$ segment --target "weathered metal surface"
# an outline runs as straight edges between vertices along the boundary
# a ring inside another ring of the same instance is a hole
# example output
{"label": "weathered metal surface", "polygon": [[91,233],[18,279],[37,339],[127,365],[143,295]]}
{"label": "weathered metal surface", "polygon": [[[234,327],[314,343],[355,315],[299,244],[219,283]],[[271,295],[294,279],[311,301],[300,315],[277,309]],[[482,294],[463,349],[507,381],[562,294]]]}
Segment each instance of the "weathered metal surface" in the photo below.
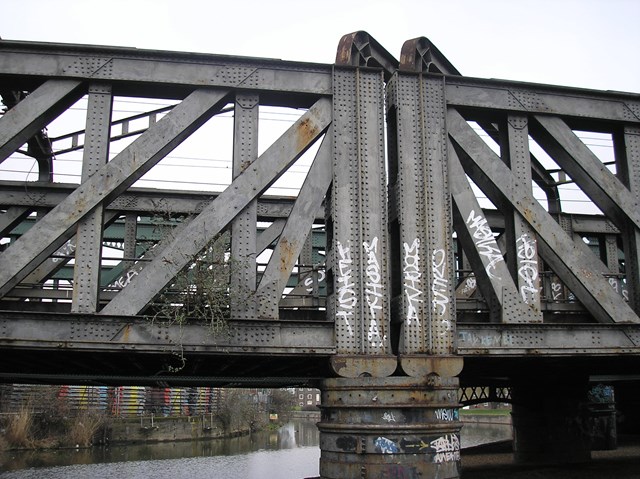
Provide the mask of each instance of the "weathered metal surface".
{"label": "weathered metal surface", "polygon": [[390,353],[389,279],[387,225],[387,211],[384,155],[383,96],[384,84],[381,72],[347,67],[334,67],[333,123],[333,177],[329,215],[331,243],[328,255],[328,268],[332,291],[328,298],[328,315],[335,321],[337,352],[343,354],[383,356]]}
{"label": "weathered metal surface", "polygon": [[381,45],[365,31],[357,31],[343,36],[340,40],[338,45],[335,64],[340,65],[348,65],[356,67],[377,67],[382,68],[387,79],[398,67],[398,61]]}
{"label": "weathered metal surface", "polygon": [[[0,76],[18,76],[26,81],[37,82],[44,77],[102,80],[115,83],[117,87],[113,93],[144,96],[149,84],[153,84],[155,93],[163,93],[170,97],[199,87],[257,89],[273,92],[271,99],[275,104],[282,101],[286,104],[297,100],[301,106],[310,104],[304,95],[329,95],[331,91],[331,65],[326,65],[275,60],[147,50],[79,45],[59,45],[1,40],[0,45]],[[299,98],[292,98],[291,94],[297,94]]]}
{"label": "weathered metal surface", "polygon": [[[235,264],[243,267],[232,267],[230,274],[230,309],[234,317],[249,319],[256,318],[258,307],[255,301],[246,300],[256,294],[257,279],[256,275],[257,235],[256,227],[257,219],[257,200],[253,199],[237,216],[231,224],[231,256]],[[234,105],[234,135],[232,176],[234,180],[255,162],[258,156],[258,139],[259,95],[247,93],[237,93]]]}
{"label": "weathered metal surface", "polygon": [[405,365],[405,357],[419,354],[448,355],[455,353],[455,323],[456,319],[452,241],[452,222],[445,121],[446,111],[442,79],[399,73],[392,78],[388,89],[389,127],[397,153],[391,157],[390,187],[393,216],[391,222],[395,282],[400,282],[401,286],[395,285],[400,315],[393,319],[401,324],[399,351],[402,369],[408,374],[424,377],[424,372],[415,368],[416,361],[408,359]]}
{"label": "weathered metal surface", "polygon": [[462,77],[448,77],[446,89],[447,103],[452,106],[484,109],[488,112],[517,112],[569,116],[574,122],[596,120],[601,122],[616,121],[633,124],[640,122],[640,96],[632,93],[627,94],[562,87],[493,80],[484,80]]}
{"label": "weathered metal surface", "polygon": [[[629,190],[630,194],[635,201],[636,205],[640,203],[640,129],[636,126],[626,126],[623,131],[614,135],[614,144],[616,156],[616,164],[619,171],[619,176]],[[627,277],[628,299],[632,308],[640,315],[640,230],[629,226],[625,226],[622,240],[625,254],[625,266]]]}
{"label": "weathered metal surface", "polygon": [[363,477],[374,479],[393,477],[460,477],[460,424],[458,420],[457,378],[444,380],[436,377],[424,380],[409,378],[393,377],[389,378],[328,379],[322,382],[322,415],[318,427],[320,431],[320,477],[324,479],[359,479]]}
{"label": "weathered metal surface", "polygon": [[517,357],[556,356],[574,357],[579,356],[598,356],[615,354],[626,355],[635,355],[639,352],[640,338],[637,325],[599,325],[593,324],[549,325],[480,325],[465,324],[458,330],[458,341],[459,353],[464,356],[489,355]]}
{"label": "weathered metal surface", "polygon": [[[205,206],[216,198],[219,193],[135,188],[130,188],[106,207],[108,211],[136,212],[152,214],[158,212],[160,207],[162,212],[171,215],[189,215],[201,212]],[[76,185],[61,183],[46,184],[40,183],[30,184],[27,192],[24,188],[24,182],[2,182],[2,189],[0,193],[0,203],[34,208],[51,209],[64,200],[74,189]],[[290,197],[264,196],[258,199],[258,215],[266,220],[271,220],[288,217],[294,201]],[[1,224],[3,233],[8,234],[11,230],[6,230],[23,216],[25,211],[12,211],[5,221],[5,213],[0,217],[3,221]],[[324,214],[323,205],[319,205],[315,214],[315,223],[324,222]],[[12,222],[5,225],[8,220]]]}
{"label": "weathered metal surface", "polygon": [[467,168],[488,179],[508,200],[511,204],[535,231],[541,240],[539,245],[544,259],[565,282],[570,281],[573,291],[583,303],[589,303],[588,308],[598,320],[605,322],[640,322],[639,318],[627,304],[621,301],[602,274],[606,272],[606,268],[588,249],[585,245],[568,238],[561,228],[548,214],[489,147],[473,131],[456,110],[450,109],[448,119],[449,134],[454,141],[459,154],[465,155]]}
{"label": "weathered metal surface", "polygon": [[419,37],[417,38],[405,41],[402,47],[400,56],[399,69],[403,71],[418,73],[440,73],[448,75],[462,75],[427,37]]}
{"label": "weathered metal surface", "polygon": [[119,317],[88,315],[67,315],[63,317],[45,313],[19,313],[3,312],[0,316],[0,321],[5,332],[0,342],[7,351],[38,348],[54,351],[99,351],[115,353],[119,351],[136,351],[140,353],[173,354],[181,351],[185,353],[234,354],[260,353],[325,355],[334,352],[331,325],[315,321],[288,321],[280,322],[258,321],[245,322],[236,320],[230,322],[228,331],[219,334],[207,331],[207,325],[196,322],[179,325],[161,321],[140,318],[130,319]]}
{"label": "weathered metal surface", "polygon": [[108,304],[102,312],[106,314],[138,314],[160,291],[213,237],[219,233],[255,198],[279,177],[282,172],[299,158],[328,127],[330,122],[330,101],[322,98],[281,137],[256,160],[255,167],[246,170],[239,176],[180,233],[174,238],[161,258],[156,258],[117,297]]}
{"label": "weathered metal surface", "polygon": [[314,212],[325,196],[331,182],[331,154],[332,134],[330,129],[320,147],[284,227],[281,232],[277,243],[268,264],[263,272],[257,292],[260,304],[259,309],[261,318],[268,318],[277,319],[279,303],[297,260],[302,250],[315,218]]}
{"label": "weathered metal surface", "polygon": [[[72,313],[94,313],[98,311],[102,246],[102,230],[104,219],[104,205],[99,205],[78,222],[75,244],[76,256],[74,270],[74,286],[72,304]],[[108,162],[110,126],[112,113],[112,96],[110,86],[94,85],[89,88],[89,95],[86,132],[87,145],[84,149],[83,153],[82,174],[81,181],[85,182]]]}
{"label": "weathered metal surface", "polygon": [[0,295],[4,295],[17,284],[36,266],[63,243],[59,238],[99,204],[114,198],[137,180],[166,154],[174,148],[192,132],[204,123],[213,110],[220,108],[226,103],[227,91],[197,90],[165,117],[93,175],[43,218],[0,256]]}
{"label": "weathered metal surface", "polygon": [[[155,123],[156,110],[111,123],[105,104],[89,106],[86,139],[76,131],[58,138],[76,138],[88,166],[107,152],[106,139],[96,151],[87,140],[109,131],[109,143],[135,132],[142,136],[79,186],[37,182],[0,182],[1,278],[2,309],[49,310],[58,314],[41,332],[54,335],[58,327],[70,346],[78,339],[62,323],[72,309],[86,313],[78,327],[93,337],[87,318],[103,305],[102,318],[133,318],[178,272],[196,236],[203,241],[235,222],[235,237],[244,243],[230,255],[252,258],[231,289],[248,288],[255,295],[242,314],[237,303],[232,307],[233,328],[249,328],[243,321],[256,321],[258,296],[264,299],[263,317],[273,319],[307,318],[311,312],[327,316],[322,330],[326,367],[348,377],[400,374],[423,377],[431,372],[447,376],[460,373],[460,357],[505,357],[637,355],[640,277],[638,203],[640,95],[466,78],[424,37],[405,42],[399,63],[366,32],[355,32],[342,38],[335,65],[111,48],[0,42],[0,78],[5,86],[30,93],[0,118],[0,159],[8,157],[88,91],[93,100],[120,95],[154,96],[181,102]],[[236,112],[236,179],[223,194],[131,189],[131,185],[206,120],[228,108],[235,97],[244,107]],[[257,104],[312,108],[295,128],[255,162]],[[262,194],[309,144],[333,129],[296,198],[269,198]],[[488,265],[465,222],[472,212],[485,227],[496,255],[507,259],[499,281],[485,273]],[[567,214],[560,186],[571,179],[605,214]],[[615,165],[594,156],[573,132],[577,129],[611,134]],[[149,235],[145,217],[162,213],[184,216],[170,240]],[[324,224],[323,206],[328,212],[327,243],[303,249],[310,226]],[[37,348],[46,343],[20,329],[24,337],[3,336],[3,347]],[[256,329],[246,338],[244,353],[289,350],[262,346],[265,331]],[[550,152],[560,172],[530,154],[529,133]],[[127,251],[113,269],[100,262],[101,246]],[[464,174],[486,193],[499,209],[482,209]],[[388,170],[385,162],[384,83],[389,101]],[[496,154],[465,122],[474,120],[495,144]],[[450,215],[451,201],[465,211],[453,232]],[[269,265],[259,266],[252,260],[265,250],[273,251]],[[78,226],[90,240],[74,254]],[[128,233],[108,224],[126,213]],[[328,303],[322,285],[325,256],[328,260]],[[105,217],[83,227],[96,208],[105,210]],[[472,325],[487,320],[522,321],[518,324]],[[544,206],[532,197],[533,185],[541,187]],[[156,338],[144,347],[148,353],[165,345]],[[124,131],[133,119],[143,120],[144,128]],[[111,285],[96,291],[98,271]],[[118,349],[115,341],[103,343],[104,352]],[[303,344],[289,329],[285,341]],[[204,347],[203,354],[221,354],[222,349]],[[292,355],[316,354],[294,346]],[[353,311],[354,324],[343,321]],[[446,304],[447,318],[437,316]],[[96,85],[107,90],[97,96]]]}
{"label": "weathered metal surface", "polygon": [[4,114],[0,120],[0,163],[47,125],[53,119],[59,115],[82,96],[81,82],[74,80],[53,79],[46,82]]}
{"label": "weathered metal surface", "polygon": [[473,268],[477,283],[492,310],[492,315],[502,322],[535,322],[540,320],[521,298],[513,279],[508,269],[502,252],[497,243],[477,200],[465,178],[465,174],[455,149],[451,148],[449,154],[449,166],[451,173],[451,188],[454,204],[456,230],[461,244]]}
{"label": "weathered metal surface", "polygon": [[[542,322],[541,303],[541,280],[542,262],[539,256],[535,233],[518,212],[514,211],[510,214],[505,214],[506,228],[506,235],[507,263],[513,277],[522,300],[530,309],[528,317],[533,322]],[[504,126],[506,130],[501,143],[501,155],[504,161],[515,175],[526,185],[532,185],[532,173],[531,156],[529,151],[528,120],[526,116],[520,115],[509,115]]]}

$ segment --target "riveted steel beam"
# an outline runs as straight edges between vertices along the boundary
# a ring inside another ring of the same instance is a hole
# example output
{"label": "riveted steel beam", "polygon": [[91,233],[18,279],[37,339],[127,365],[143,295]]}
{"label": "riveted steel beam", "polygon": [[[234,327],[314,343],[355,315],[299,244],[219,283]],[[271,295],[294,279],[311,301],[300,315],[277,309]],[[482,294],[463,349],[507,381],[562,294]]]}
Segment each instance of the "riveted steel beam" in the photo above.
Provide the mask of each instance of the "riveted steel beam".
{"label": "riveted steel beam", "polygon": [[[78,222],[75,244],[74,282],[72,306],[72,313],[97,313],[99,301],[101,261],[102,249],[102,229],[104,218],[104,206],[100,204]],[[86,126],[86,136],[87,146],[83,149],[82,182],[85,182],[103,166],[108,162],[110,127],[112,111],[112,96],[110,86],[92,85],[89,89],[89,93]]]}
{"label": "riveted steel beam", "polygon": [[[541,278],[542,264],[538,254],[537,241],[534,232],[520,215],[515,210],[505,214],[506,228],[506,237],[507,263],[523,302],[528,305],[535,322],[542,321],[541,306]],[[510,168],[514,175],[525,184],[532,185],[532,164],[529,151],[528,118],[523,115],[509,115],[504,123],[501,145],[501,157]]]}
{"label": "riveted steel beam", "polygon": [[80,81],[71,79],[50,79],[36,89],[29,95],[6,112],[0,119],[0,164],[38,132],[47,126],[49,122],[58,116],[83,95]]}
{"label": "riveted steel beam", "polygon": [[207,334],[207,324],[195,322],[179,325],[167,322],[108,316],[83,315],[79,314],[72,316],[41,313],[21,313],[1,312],[0,321],[5,332],[0,339],[0,345],[5,349],[28,349],[36,347],[49,350],[87,352],[110,352],[135,351],[139,353],[166,354],[176,353],[182,346],[184,353],[237,354],[247,355],[248,338],[262,337],[261,341],[251,345],[251,353],[328,355],[333,352],[333,338],[330,323],[307,321],[289,321],[283,322],[230,320],[229,332],[221,335]]}
{"label": "riveted steel beam", "polygon": [[[136,188],[130,188],[107,206],[107,210],[153,214],[159,211],[166,214],[187,215],[199,213],[209,203],[217,197],[219,193],[210,193],[168,190],[155,190]],[[34,183],[25,191],[24,182],[0,182],[0,205],[9,206],[51,209],[64,200],[75,189],[77,185],[63,184],[50,184]],[[271,221],[288,217],[294,201],[288,197],[262,196],[258,200],[258,216],[265,221]],[[320,205],[315,215],[315,223],[322,223],[324,219],[324,207]]]}
{"label": "riveted steel beam", "polygon": [[414,376],[425,376],[434,372],[443,376],[456,376],[463,361],[453,361],[456,367],[450,368],[444,358],[455,354],[455,306],[451,200],[445,126],[446,108],[442,78],[398,72],[389,83],[388,92],[390,144],[396,147],[396,152],[390,155],[390,187],[393,216],[390,229],[392,233],[392,247],[396,301],[399,306],[399,317],[395,318],[401,325],[399,351],[400,363],[405,373]]}
{"label": "riveted steel beam", "polygon": [[348,65],[356,67],[363,67],[382,68],[387,81],[398,68],[398,61],[372,37],[366,31],[357,31],[343,36],[339,42],[335,61],[336,65]]}
{"label": "riveted steel beam", "polygon": [[569,175],[604,213],[619,225],[630,221],[636,229],[640,228],[640,211],[637,207],[637,201],[625,186],[575,134],[564,122],[561,118],[548,116],[536,115],[535,120],[530,130],[533,137]]}
{"label": "riveted steel beam", "polygon": [[209,118],[212,112],[223,107],[226,103],[227,91],[201,89],[192,93],[161,120],[83,183],[61,203],[52,210],[32,228],[0,255],[0,297],[17,284],[35,267],[64,243],[60,238],[93,209],[100,204],[111,201],[143,175]]}
{"label": "riveted steel beam", "polygon": [[391,355],[389,309],[389,279],[384,144],[384,85],[382,71],[350,67],[336,66],[334,70],[333,125],[333,180],[331,189],[328,234],[332,240],[328,246],[328,272],[329,277],[328,316],[335,318],[337,353],[346,356],[333,358],[333,367],[337,374],[348,377],[355,377],[365,374],[382,377],[392,374],[397,364],[397,359]]}
{"label": "riveted steel beam", "polygon": [[605,322],[622,322],[633,323],[640,322],[640,319],[628,305],[620,300],[603,275],[607,271],[603,264],[589,251],[587,246],[568,237],[558,224],[540,205],[528,191],[528,187],[521,182],[471,128],[457,111],[449,108],[448,121],[449,133],[458,154],[464,157],[464,165],[469,176],[482,175],[493,184],[535,231],[540,240],[539,245],[543,258],[571,289],[598,321]]}
{"label": "riveted steel beam", "polygon": [[419,37],[404,42],[401,51],[399,66],[400,71],[420,73],[439,73],[449,75],[462,75],[427,37]]}
{"label": "riveted steel beam", "polygon": [[[614,148],[619,177],[628,189],[631,197],[635,202],[636,211],[640,202],[640,128],[636,126],[627,126],[622,130],[618,130],[614,135]],[[622,239],[625,261],[626,282],[629,304],[640,316],[640,230],[629,223],[624,223],[622,231]]]}
{"label": "riveted steel beam", "polygon": [[156,258],[145,267],[143,271],[104,308],[101,313],[121,315],[138,314],[187,263],[210,241],[219,233],[254,199],[265,190],[325,132],[331,121],[331,102],[327,99],[321,99],[295,123],[255,161],[253,166],[243,172],[213,201],[176,236],[161,256]]}
{"label": "riveted steel beam", "polygon": [[640,352],[640,327],[636,325],[600,325],[596,324],[566,325],[482,325],[466,323],[460,325],[458,331],[458,343],[460,354],[467,356],[478,356],[487,355],[516,357],[525,357],[535,355],[561,356],[636,355]]}
{"label": "riveted steel beam", "polygon": [[40,82],[41,78],[67,78],[77,80],[102,80],[114,82],[114,95],[146,96],[152,84],[155,95],[179,98],[195,88],[205,87],[270,92],[264,95],[265,102],[272,104],[310,106],[312,97],[331,94],[331,66],[327,65],[277,60],[146,50],[131,48],[103,47],[86,45],[46,44],[30,42],[0,41],[0,73],[9,85],[19,77],[21,84]]}
{"label": "riveted steel beam", "polygon": [[465,173],[455,150],[451,145],[449,152],[449,163],[451,188],[454,204],[456,231],[472,266],[479,286],[495,315],[503,322],[529,322],[542,321],[540,317],[522,300],[505,262],[502,251],[498,246],[492,231],[465,176]]}
{"label": "riveted steel beam", "polygon": [[561,87],[496,80],[483,80],[471,78],[447,76],[446,96],[448,105],[469,108],[479,111],[479,109],[557,115],[569,117],[574,122],[589,122],[596,125],[608,122],[640,123],[640,96],[636,94],[613,93],[575,88]]}
{"label": "riveted steel beam", "polygon": [[[230,308],[233,316],[242,319],[257,318],[257,306],[255,301],[250,300],[256,293],[256,252],[257,234],[256,228],[257,216],[257,202],[255,198],[241,211],[231,224],[231,256],[233,264],[230,273]],[[251,93],[237,93],[234,106],[234,128],[233,161],[232,175],[234,180],[255,162],[258,156],[258,130],[259,96]]]}
{"label": "riveted steel beam", "polygon": [[260,281],[257,292],[257,298],[259,302],[260,318],[266,318],[277,319],[279,303],[296,262],[310,233],[314,218],[314,213],[324,198],[330,185],[332,177],[331,170],[331,156],[332,134],[330,128],[322,142],[288,218]]}

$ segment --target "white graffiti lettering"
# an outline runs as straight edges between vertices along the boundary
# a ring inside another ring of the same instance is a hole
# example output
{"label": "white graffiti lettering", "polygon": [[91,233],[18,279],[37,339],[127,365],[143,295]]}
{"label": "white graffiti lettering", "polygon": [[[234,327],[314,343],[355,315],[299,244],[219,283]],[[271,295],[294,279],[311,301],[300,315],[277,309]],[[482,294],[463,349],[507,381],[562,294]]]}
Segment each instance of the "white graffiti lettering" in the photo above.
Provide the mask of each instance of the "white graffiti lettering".
{"label": "white graffiti lettering", "polygon": [[625,286],[625,284],[623,281],[619,281],[618,279],[614,277],[609,277],[608,281],[612,288],[626,300],[624,301],[628,301],[629,297],[628,298],[629,294],[628,291]]}
{"label": "white graffiti lettering", "polygon": [[551,285],[552,295],[553,301],[557,300],[561,298],[563,289],[562,284],[554,281]]}
{"label": "white graffiti lettering", "polygon": [[523,301],[528,304],[537,303],[540,289],[538,285],[538,263],[536,243],[536,239],[530,238],[528,234],[523,234],[516,240],[518,261],[518,274],[522,281],[520,287],[520,291]]}
{"label": "white graffiti lettering", "polygon": [[403,266],[404,286],[404,292],[406,297],[407,311],[406,321],[408,325],[412,325],[412,321],[416,321],[419,327],[420,321],[417,307],[422,301],[421,297],[423,293],[421,289],[420,279],[422,275],[420,268],[420,258],[419,253],[420,239],[416,238],[410,246],[406,243],[403,244],[404,250],[404,262]]}
{"label": "white graffiti lettering", "polygon": [[367,336],[369,342],[375,347],[383,347],[386,341],[386,337],[381,330],[380,322],[378,317],[383,309],[382,303],[383,299],[383,290],[381,270],[377,256],[378,244],[378,237],[374,237],[371,243],[363,242],[364,249],[367,259],[367,266],[365,271],[367,280],[365,284],[365,290],[366,300],[369,307],[370,319]]}
{"label": "white graffiti lettering", "polygon": [[389,423],[392,422],[396,422],[396,420],[393,414],[394,413],[386,412],[385,412],[382,417],[382,419]]}
{"label": "white graffiti lettering", "polygon": [[337,245],[339,258],[338,261],[338,275],[337,279],[338,287],[337,296],[338,302],[336,314],[336,320],[342,320],[345,324],[350,337],[354,335],[353,327],[350,320],[354,313],[354,309],[357,303],[357,298],[354,289],[355,285],[352,280],[352,262],[350,246],[343,246],[338,240]]}
{"label": "white graffiti lettering", "polygon": [[465,347],[495,347],[501,345],[501,341],[500,336],[486,335],[482,335],[470,332],[464,331],[459,331],[458,336],[459,344],[464,344]]}
{"label": "white graffiti lettering", "polygon": [[63,257],[72,255],[76,249],[76,245],[74,239],[70,239],[62,247],[57,250],[55,254],[62,257],[55,257],[51,258],[52,263],[57,263],[60,261],[68,261]]}
{"label": "white graffiti lettering", "polygon": [[497,264],[505,260],[504,259],[496,243],[495,239],[486,219],[481,214],[476,216],[473,209],[465,222],[469,227],[474,230],[472,234],[478,252],[487,259],[488,263],[485,269],[490,278],[502,279],[493,274]]}
{"label": "white graffiti lettering", "polygon": [[448,288],[448,279],[445,275],[446,257],[446,252],[442,249],[433,250],[432,257],[432,262],[433,278],[432,291],[433,297],[432,301],[433,307],[433,311],[443,316],[447,313],[447,306],[449,302],[449,298],[447,294]]}
{"label": "white graffiti lettering", "polygon": [[133,278],[139,274],[140,267],[135,268],[137,269],[132,269],[128,271],[113,282],[109,286],[113,288],[123,289],[130,284]]}
{"label": "white graffiti lettering", "polygon": [[448,409],[443,408],[435,410],[435,415],[438,420],[445,421],[453,421],[458,420],[459,414],[457,409]]}
{"label": "white graffiti lettering", "polygon": [[446,462],[459,461],[461,458],[460,451],[457,451],[453,452],[437,453],[434,457],[433,462],[436,463],[442,463]]}
{"label": "white graffiti lettering", "polygon": [[452,435],[446,435],[439,438],[430,442],[430,446],[435,449],[436,452],[444,452],[455,451],[460,449],[458,437],[454,434]]}
{"label": "white graffiti lettering", "polygon": [[[312,293],[313,291],[313,285],[314,279],[313,275],[317,274],[314,271],[314,273],[306,278],[305,278],[304,282],[305,288],[308,293]],[[321,269],[317,271],[318,280],[317,278],[317,280],[318,284],[325,280],[325,271]]]}
{"label": "white graffiti lettering", "polygon": [[477,282],[475,276],[470,276],[465,280],[465,284],[462,291],[462,294],[467,295],[471,294],[475,290],[477,286]]}

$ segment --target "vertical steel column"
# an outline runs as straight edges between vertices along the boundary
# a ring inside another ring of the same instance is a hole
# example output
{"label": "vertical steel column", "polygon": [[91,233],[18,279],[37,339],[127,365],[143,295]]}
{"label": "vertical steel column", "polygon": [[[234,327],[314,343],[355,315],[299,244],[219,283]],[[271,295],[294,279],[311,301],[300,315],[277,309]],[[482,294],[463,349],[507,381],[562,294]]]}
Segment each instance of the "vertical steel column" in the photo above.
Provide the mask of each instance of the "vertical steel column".
{"label": "vertical steel column", "polygon": [[616,234],[608,234],[604,236],[605,248],[605,253],[606,259],[605,263],[611,275],[609,278],[609,282],[613,289],[617,292],[624,298],[628,298],[628,290],[621,276],[619,261],[618,238]]}
{"label": "vertical steel column", "polygon": [[393,373],[398,362],[391,354],[389,331],[389,296],[386,181],[384,150],[384,84],[382,71],[335,66],[333,77],[334,85],[333,108],[333,180],[331,192],[329,227],[332,238],[329,255],[329,265],[333,290],[328,299],[328,313],[335,318],[337,356],[332,359],[332,366],[337,374],[344,377],[355,377],[366,375],[382,378]]}
{"label": "vertical steel column", "polygon": [[[523,218],[514,210],[511,214],[505,215],[508,239],[507,244],[507,257],[512,274],[523,302],[527,304],[531,310],[528,320],[535,322],[542,322],[541,302],[540,259],[538,253],[537,240],[533,230]],[[508,116],[506,124],[506,134],[501,146],[503,159],[511,169],[515,176],[520,179],[523,184],[528,185],[532,184],[531,160],[529,151],[528,134],[528,120],[526,116],[513,114]]]}
{"label": "vertical steel column", "polygon": [[400,348],[400,365],[409,376],[424,377],[434,372],[447,377],[458,375],[462,367],[462,358],[455,358],[455,290],[451,205],[447,165],[446,114],[443,77],[429,77],[410,73],[398,72],[391,81],[388,90],[388,105],[392,110],[388,118],[396,123],[389,125],[390,134],[394,134],[397,147],[397,165],[390,166],[393,197],[398,223],[394,255],[400,266],[395,273],[402,277],[394,279],[401,282],[399,307],[401,327]]}
{"label": "vertical steel column", "polygon": [[[621,179],[628,188],[636,201],[636,205],[640,204],[640,128],[633,126],[624,127],[623,132],[614,136],[614,144],[616,155],[616,162]],[[640,231],[630,223],[621,229],[625,259],[626,281],[629,304],[636,313],[640,315]]]}
{"label": "vertical steel column", "polygon": [[[104,205],[100,203],[77,224],[73,295],[72,302],[72,312],[81,313],[97,313],[99,299],[100,277]],[[104,165],[108,162],[110,127],[112,108],[112,94],[110,85],[95,84],[90,87],[89,94],[86,127],[86,136],[83,157],[82,182],[86,181]]]}
{"label": "vertical steel column", "polygon": [[[255,319],[257,315],[257,305],[254,299],[256,288],[256,254],[257,232],[257,201],[253,199],[233,221],[231,229],[231,281],[230,285],[232,317],[236,319]],[[258,124],[259,102],[258,94],[239,93],[236,95],[234,119],[233,179],[235,179],[258,158]],[[275,310],[270,317],[277,318],[277,299],[275,299]]]}
{"label": "vertical steel column", "polygon": [[123,261],[123,271],[126,272],[134,265],[134,261],[131,259],[136,257],[137,235],[137,213],[133,212],[130,212],[125,215],[124,243],[123,248],[125,261]]}

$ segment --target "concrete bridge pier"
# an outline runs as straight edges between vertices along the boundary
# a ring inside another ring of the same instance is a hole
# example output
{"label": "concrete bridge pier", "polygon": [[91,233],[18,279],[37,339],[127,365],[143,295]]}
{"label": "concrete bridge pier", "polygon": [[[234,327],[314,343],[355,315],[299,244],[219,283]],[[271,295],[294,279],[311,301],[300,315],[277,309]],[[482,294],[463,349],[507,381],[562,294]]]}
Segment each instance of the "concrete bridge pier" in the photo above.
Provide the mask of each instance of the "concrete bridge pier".
{"label": "concrete bridge pier", "polygon": [[553,380],[534,380],[516,385],[512,388],[513,408],[512,414],[514,437],[513,444],[515,462],[525,464],[552,464],[585,462],[591,460],[591,418],[587,406],[587,393],[589,385],[586,378],[573,378],[568,374],[558,374]]}
{"label": "concrete bridge pier", "polygon": [[447,479],[460,477],[460,424],[458,418],[458,377],[442,378],[435,374],[426,378],[396,377],[377,378],[369,377],[328,379],[322,382],[322,415],[319,423],[321,456],[320,461],[320,478],[325,479],[380,479],[384,478],[423,479]]}

